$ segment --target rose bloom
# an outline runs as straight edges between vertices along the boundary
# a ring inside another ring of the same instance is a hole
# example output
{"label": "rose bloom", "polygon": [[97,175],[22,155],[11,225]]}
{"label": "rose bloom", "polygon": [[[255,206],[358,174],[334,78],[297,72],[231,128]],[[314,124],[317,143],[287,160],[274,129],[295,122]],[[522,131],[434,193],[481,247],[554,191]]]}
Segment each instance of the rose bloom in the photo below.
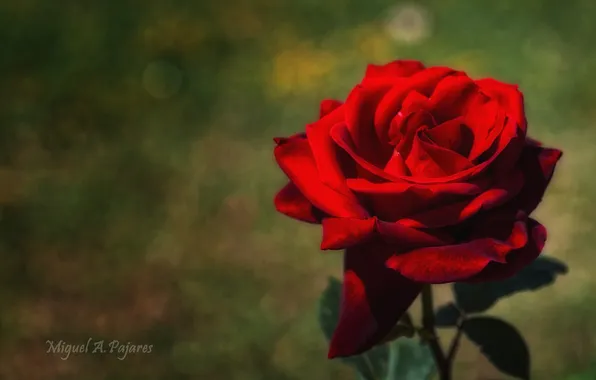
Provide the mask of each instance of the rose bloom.
{"label": "rose bloom", "polygon": [[305,132],[285,138],[276,138],[275,159],[290,181],[275,197],[275,208],[283,214],[305,222],[322,224],[322,250],[344,250],[344,278],[339,321],[330,344],[329,358],[362,353],[382,341],[419,294],[424,284],[493,281],[510,277],[534,260],[542,251],[546,238],[546,228],[528,216],[540,202],[562,152],[529,139],[522,94],[516,86],[489,79],[473,80],[463,72],[444,67],[425,67],[421,62],[400,60],[383,65],[369,65],[361,83],[355,86],[345,101],[325,100],[321,103],[319,120],[307,125]]}

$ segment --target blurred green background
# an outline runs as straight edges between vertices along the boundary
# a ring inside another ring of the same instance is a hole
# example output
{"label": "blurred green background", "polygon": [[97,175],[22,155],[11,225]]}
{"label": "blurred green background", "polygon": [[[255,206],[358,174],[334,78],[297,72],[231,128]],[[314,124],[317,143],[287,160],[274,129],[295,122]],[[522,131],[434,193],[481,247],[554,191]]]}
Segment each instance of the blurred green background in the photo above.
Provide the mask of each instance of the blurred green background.
{"label": "blurred green background", "polygon": [[[489,76],[519,84],[525,95],[531,135],[566,151],[551,188],[536,217],[550,228],[546,252],[567,262],[571,272],[547,290],[519,295],[500,303],[493,311],[522,329],[532,350],[534,379],[596,379],[595,279],[590,276],[596,262],[595,208],[596,119],[596,3],[592,0],[499,0],[431,0],[415,2],[380,0],[96,0],[0,0],[0,378],[9,380],[64,379],[91,380],[163,379],[266,380],[354,379],[353,372],[339,362],[326,360],[326,343],[316,321],[317,299],[329,276],[341,273],[340,253],[319,253],[320,230],[275,214],[271,198],[286,181],[272,160],[273,136],[291,135],[316,118],[321,98],[343,98],[364,73],[366,63],[381,63],[399,58],[421,59],[429,65],[451,65],[477,77]],[[47,353],[47,340],[83,343],[89,338],[155,345],[151,354],[128,355],[124,361],[110,355],[72,355],[67,361]],[[457,361],[455,379],[503,380],[470,343],[464,343]],[[438,289],[437,303],[449,298],[449,288]]]}

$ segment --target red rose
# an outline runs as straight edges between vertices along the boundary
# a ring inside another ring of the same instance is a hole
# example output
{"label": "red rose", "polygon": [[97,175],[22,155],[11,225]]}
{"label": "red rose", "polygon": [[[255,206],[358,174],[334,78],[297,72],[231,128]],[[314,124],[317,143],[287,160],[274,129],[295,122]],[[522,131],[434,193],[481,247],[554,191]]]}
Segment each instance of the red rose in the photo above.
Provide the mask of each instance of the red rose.
{"label": "red rose", "polygon": [[418,61],[395,61],[383,66],[369,65],[362,82],[353,89],[345,102],[326,100],[321,103],[320,120],[306,126],[306,132],[289,137],[276,139],[275,159],[290,181],[275,197],[275,206],[279,212],[302,221],[323,224],[322,250],[345,249],[343,290],[340,319],[330,345],[329,357],[354,355],[367,350],[383,339],[418,295],[423,284],[487,281],[506,278],[530,263],[540,254],[546,239],[546,228],[528,216],[539,204],[562,152],[545,147],[526,137],[527,126],[522,95],[517,87],[491,79],[473,80],[464,73],[445,67],[426,68]]}

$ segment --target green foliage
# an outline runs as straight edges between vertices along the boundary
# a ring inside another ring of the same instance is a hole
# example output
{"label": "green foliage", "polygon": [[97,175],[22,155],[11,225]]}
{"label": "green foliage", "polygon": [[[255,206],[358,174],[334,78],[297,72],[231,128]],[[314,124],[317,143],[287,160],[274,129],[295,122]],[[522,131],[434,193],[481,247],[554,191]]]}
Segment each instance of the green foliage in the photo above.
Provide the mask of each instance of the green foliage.
{"label": "green foliage", "polygon": [[477,313],[486,311],[491,307],[500,299],[521,291],[536,290],[549,284],[553,283],[557,276],[567,272],[567,266],[563,263],[553,258],[549,257],[541,256],[514,276],[502,281],[473,284],[463,283],[454,283],[453,289],[457,306],[467,313]]}
{"label": "green foliage", "polygon": [[492,317],[474,317],[465,321],[463,325],[463,330],[467,337],[479,347],[481,351],[490,361],[493,365],[505,373],[526,380],[530,378],[530,355],[529,350],[525,341],[518,330],[514,327],[506,322]]}
{"label": "green foliage", "polygon": [[391,347],[388,372],[385,380],[428,380],[435,370],[435,363],[428,345],[425,345],[414,339],[401,339],[391,343]]}
{"label": "green foliage", "polygon": [[449,303],[439,307],[436,311],[435,316],[435,323],[437,327],[451,327],[456,326],[457,322],[461,317],[461,312],[457,306],[453,303]]}
{"label": "green foliage", "polygon": [[437,327],[453,327],[458,326],[469,339],[477,345],[481,351],[498,369],[507,374],[523,379],[530,379],[530,354],[527,344],[518,330],[503,320],[484,316],[468,317],[469,314],[480,313],[487,311],[500,299],[523,291],[536,290],[553,283],[558,275],[567,273],[567,266],[560,261],[550,257],[542,256],[513,276],[501,281],[472,284],[468,283],[455,283],[452,287],[456,303],[450,303],[440,306],[435,313]]}

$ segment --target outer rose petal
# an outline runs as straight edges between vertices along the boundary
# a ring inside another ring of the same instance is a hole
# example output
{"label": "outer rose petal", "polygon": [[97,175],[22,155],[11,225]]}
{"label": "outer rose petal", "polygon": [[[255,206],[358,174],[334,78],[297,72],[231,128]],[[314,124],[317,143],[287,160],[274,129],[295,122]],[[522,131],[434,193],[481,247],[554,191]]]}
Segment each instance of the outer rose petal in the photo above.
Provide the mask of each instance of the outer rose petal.
{"label": "outer rose petal", "polygon": [[[527,225],[525,220],[519,220],[514,223],[504,240],[500,240],[500,236],[505,232],[507,218],[502,219],[498,214],[492,219],[489,214],[490,221],[481,224],[476,232],[472,234],[471,241],[459,244],[419,249],[403,254],[393,255],[387,262],[387,266],[397,271],[404,276],[414,281],[435,284],[452,282],[464,280],[478,274],[491,262],[505,263],[508,256],[511,252],[524,248],[528,242]],[[475,234],[481,235],[476,237]]]}
{"label": "outer rose petal", "polygon": [[319,119],[320,118],[322,118],[329,114],[343,104],[342,102],[337,100],[327,99],[328,100],[323,100],[320,105]]}
{"label": "outer rose petal", "polygon": [[289,217],[310,223],[320,223],[323,214],[320,210],[316,209],[292,182],[290,182],[280,190],[273,200],[277,211]]}
{"label": "outer rose petal", "polygon": [[409,307],[421,291],[421,285],[406,279],[394,271],[385,267],[384,262],[389,254],[389,247],[379,242],[372,242],[347,249],[344,258],[344,279],[339,321],[331,341],[328,354],[329,358],[350,356],[359,354],[371,348],[382,340],[386,336]]}
{"label": "outer rose petal", "polygon": [[365,242],[374,233],[376,218],[363,219],[347,218],[326,218],[322,221],[323,229],[323,237],[321,245],[321,250],[336,250],[345,248]]}
{"label": "outer rose petal", "polygon": [[[349,194],[350,193],[345,184],[345,175],[349,166],[354,164],[350,160],[342,159],[348,155],[341,155],[339,149],[330,136],[330,131],[333,126],[344,119],[344,114],[343,107],[340,105],[316,122],[306,126],[306,134],[308,142],[316,164],[319,177],[323,183],[341,193]],[[320,107],[329,109],[337,104],[329,105],[331,104],[323,105]]]}
{"label": "outer rose petal", "polygon": [[373,237],[380,238],[385,242],[392,245],[393,252],[402,252],[423,247],[435,246],[439,246],[451,243],[448,237],[432,234],[431,232],[414,229],[399,223],[390,223],[379,220],[375,217],[367,219],[341,218],[326,218],[322,220],[323,233],[323,237],[321,245],[321,250],[337,250],[363,244]]}
{"label": "outer rose petal", "polygon": [[476,282],[497,281],[505,279],[512,276],[535,260],[541,254],[547,238],[547,233],[546,228],[536,221],[530,218],[528,221],[529,239],[528,243],[521,249],[511,252],[507,257],[507,263],[502,263],[492,262],[488,264],[486,268],[476,275],[464,281],[467,282]]}
{"label": "outer rose petal", "polygon": [[530,214],[538,205],[541,201],[546,189],[552,178],[557,163],[562,156],[562,152],[556,149],[546,148],[531,143],[526,145],[523,150],[518,164],[523,172],[525,177],[524,186],[519,194],[514,201],[519,208]]}
{"label": "outer rose petal", "polygon": [[366,210],[360,205],[352,194],[339,192],[323,184],[319,179],[319,175],[307,140],[302,137],[292,137],[288,139],[278,139],[279,143],[274,150],[275,157],[279,166],[305,197],[317,208],[330,215],[340,217],[357,217],[365,218],[369,216]]}
{"label": "outer rose petal", "polygon": [[372,78],[395,77],[408,77],[416,73],[425,69],[425,66],[421,62],[414,60],[398,60],[382,65],[377,65],[371,64],[366,67],[365,78]]}

